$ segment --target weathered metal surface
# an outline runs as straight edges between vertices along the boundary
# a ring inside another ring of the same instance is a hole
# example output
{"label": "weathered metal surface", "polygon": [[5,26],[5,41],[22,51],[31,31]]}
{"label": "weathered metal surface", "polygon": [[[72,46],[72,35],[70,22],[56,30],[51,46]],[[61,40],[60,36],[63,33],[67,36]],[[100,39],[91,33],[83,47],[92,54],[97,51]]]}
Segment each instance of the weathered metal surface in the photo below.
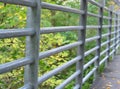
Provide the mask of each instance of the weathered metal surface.
{"label": "weathered metal surface", "polygon": [[32,29],[27,28],[25,29],[14,29],[10,30],[12,29],[8,29],[2,30],[1,28],[0,33],[0,39],[5,38],[19,37],[25,36],[29,36],[34,35],[35,31]]}
{"label": "weathered metal surface", "polygon": [[77,76],[76,77],[76,82],[75,86],[79,85],[79,88],[77,89],[81,89],[82,88],[83,74],[83,70],[84,66],[83,68],[84,62],[84,57],[85,53],[84,55],[85,47],[86,30],[87,19],[87,15],[88,7],[87,9],[88,5],[88,4],[87,0],[81,0],[80,6],[81,4],[80,9],[81,11],[82,9],[85,13],[81,15],[80,16],[80,21],[79,22],[80,26],[83,26],[85,28],[83,30],[79,31],[78,32],[78,41],[82,41],[83,42],[82,45],[78,46],[77,51],[77,55],[80,55],[82,57],[81,60],[76,63],[76,71],[81,71],[81,73]]}
{"label": "weathered metal surface", "polygon": [[27,6],[31,7],[35,7],[37,4],[35,2],[28,0],[0,0],[0,2],[12,4],[19,5]]}
{"label": "weathered metal surface", "polygon": [[[39,55],[39,49],[40,33],[40,17],[41,9],[40,0],[34,0],[35,4],[36,2],[36,7],[28,7],[27,18],[27,28],[33,28],[35,32],[36,33],[32,36],[27,36],[26,39],[26,57],[30,57],[33,62],[30,64],[25,66],[24,79],[24,83],[25,85],[30,83],[32,85],[30,89],[38,89],[38,65],[39,61],[38,63]],[[29,1],[34,1],[32,0],[31,0]]]}
{"label": "weathered metal surface", "polygon": [[42,2],[41,4],[42,8],[46,8],[47,9],[60,11],[67,12],[69,12],[77,14],[84,14],[84,11],[82,10],[80,10],[72,8],[59,5],[50,4],[45,2]]}
{"label": "weathered metal surface", "polygon": [[76,31],[84,29],[83,28],[83,26],[64,26],[60,27],[51,27],[41,28],[40,30],[40,34],[54,33],[59,32],[72,31]]}
{"label": "weathered metal surface", "polygon": [[19,67],[21,67],[25,65],[29,64],[33,62],[30,58],[21,58],[23,59],[18,59],[15,61],[10,62],[3,64],[0,65],[0,74],[3,73],[9,72],[10,71]]}

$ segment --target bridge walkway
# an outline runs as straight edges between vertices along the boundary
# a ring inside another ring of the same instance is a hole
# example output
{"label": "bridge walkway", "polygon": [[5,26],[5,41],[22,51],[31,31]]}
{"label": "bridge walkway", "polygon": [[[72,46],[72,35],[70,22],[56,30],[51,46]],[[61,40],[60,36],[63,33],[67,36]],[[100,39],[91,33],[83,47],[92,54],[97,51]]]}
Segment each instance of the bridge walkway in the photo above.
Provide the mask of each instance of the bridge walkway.
{"label": "bridge walkway", "polygon": [[92,89],[120,89],[120,55],[116,55],[118,56],[115,56],[114,60],[112,60],[104,71],[100,76],[100,78],[99,76],[97,80],[96,78],[96,80],[93,84],[91,88]]}

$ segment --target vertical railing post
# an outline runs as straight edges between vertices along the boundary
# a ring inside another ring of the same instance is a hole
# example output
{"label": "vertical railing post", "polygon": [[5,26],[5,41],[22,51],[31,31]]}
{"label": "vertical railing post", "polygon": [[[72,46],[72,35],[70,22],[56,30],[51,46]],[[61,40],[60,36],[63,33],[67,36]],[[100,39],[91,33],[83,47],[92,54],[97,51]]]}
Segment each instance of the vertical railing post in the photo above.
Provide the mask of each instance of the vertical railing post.
{"label": "vertical railing post", "polygon": [[117,52],[118,45],[119,37],[118,39],[119,34],[118,30],[119,32],[118,25],[118,17],[119,19],[118,15],[118,11],[116,11],[116,35],[117,33],[116,41],[117,39],[116,44],[116,54]]}
{"label": "vertical railing post", "polygon": [[111,37],[112,25],[112,16],[113,12],[112,12],[114,7],[112,6],[110,6],[109,9],[109,11],[108,11],[110,19],[108,21],[109,29],[108,27],[108,32],[109,34],[107,38],[108,43],[107,46],[108,51],[107,52],[106,56],[108,56],[108,59],[106,61],[106,65],[105,66],[107,67],[108,62],[110,58],[110,49],[111,41]]}
{"label": "vertical railing post", "polygon": [[85,41],[86,31],[86,27],[87,13],[87,0],[81,0],[80,5],[81,3],[81,8],[80,6],[81,10],[85,11],[83,12],[85,13],[81,15],[80,18],[80,26],[83,26],[83,29],[78,31],[78,41],[82,41],[82,46],[81,44],[78,48],[78,52],[77,55],[80,56],[81,56],[81,60],[76,63],[76,71],[81,71],[81,72],[76,78],[76,84],[75,89],[82,89],[82,83],[83,77],[83,73],[84,59],[84,53]]}
{"label": "vertical railing post", "polygon": [[99,0],[100,4],[103,5],[102,7],[100,7],[99,11],[99,15],[102,16],[98,19],[98,23],[100,27],[99,29],[98,27],[98,34],[96,34],[100,37],[97,41],[97,46],[99,46],[99,47],[96,51],[96,55],[98,58],[95,63],[95,67],[97,67],[97,69],[94,74],[94,79],[95,77],[94,81],[98,76],[99,75],[98,72],[99,68],[100,56],[101,46],[102,32],[103,18],[103,7],[105,5],[105,1],[103,0]]}
{"label": "vertical railing post", "polygon": [[118,10],[118,27],[119,33],[118,31],[119,35],[119,39],[118,37],[119,43],[120,46],[120,10]]}
{"label": "vertical railing post", "polygon": [[35,32],[35,34],[31,36],[28,36],[26,40],[26,57],[30,58],[30,59],[34,61],[30,64],[26,66],[25,67],[25,72],[24,77],[25,81],[24,79],[25,85],[28,84],[32,85],[31,86],[31,88],[29,89],[38,89],[38,66],[39,50],[39,43],[40,27],[40,0],[30,0],[33,1],[36,3],[36,7],[28,7],[27,18],[27,28],[33,28]]}
{"label": "vertical railing post", "polygon": [[114,20],[114,27],[115,25],[114,29],[114,33],[115,31],[114,36],[115,40],[114,41],[114,51],[115,49],[113,57],[116,55],[116,51],[117,41],[117,17],[118,17],[116,12],[113,14],[115,15]]}

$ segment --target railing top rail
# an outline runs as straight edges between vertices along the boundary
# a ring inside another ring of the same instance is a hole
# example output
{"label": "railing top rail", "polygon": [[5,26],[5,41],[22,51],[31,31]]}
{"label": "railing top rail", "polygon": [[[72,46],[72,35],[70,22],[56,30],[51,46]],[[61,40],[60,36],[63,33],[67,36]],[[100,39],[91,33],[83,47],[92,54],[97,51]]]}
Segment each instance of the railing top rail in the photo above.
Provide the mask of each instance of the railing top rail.
{"label": "railing top rail", "polygon": [[30,0],[0,0],[0,2],[11,4],[20,5],[31,7],[36,7],[36,3]]}

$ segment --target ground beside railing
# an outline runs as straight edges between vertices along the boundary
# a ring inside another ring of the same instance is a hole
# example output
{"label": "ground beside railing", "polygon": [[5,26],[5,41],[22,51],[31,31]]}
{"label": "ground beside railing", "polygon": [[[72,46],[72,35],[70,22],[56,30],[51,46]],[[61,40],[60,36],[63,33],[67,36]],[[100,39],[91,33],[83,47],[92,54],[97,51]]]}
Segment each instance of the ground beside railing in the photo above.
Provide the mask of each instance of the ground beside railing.
{"label": "ground beside railing", "polygon": [[94,83],[92,87],[90,88],[93,89],[120,89],[120,55],[116,55],[118,56],[115,56],[113,60],[110,62],[108,66],[100,76]]}

